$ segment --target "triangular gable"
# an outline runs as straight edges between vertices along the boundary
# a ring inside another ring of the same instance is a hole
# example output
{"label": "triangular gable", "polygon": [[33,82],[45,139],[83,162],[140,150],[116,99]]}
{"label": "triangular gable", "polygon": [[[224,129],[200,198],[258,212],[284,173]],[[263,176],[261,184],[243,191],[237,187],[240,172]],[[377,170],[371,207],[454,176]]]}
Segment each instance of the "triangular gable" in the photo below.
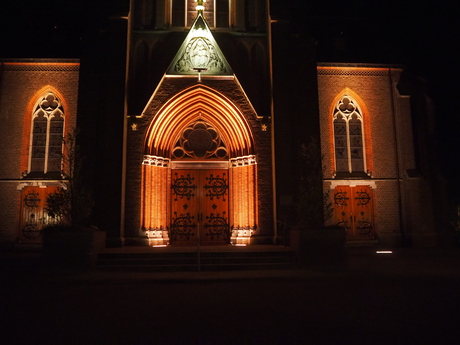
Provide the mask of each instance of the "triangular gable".
{"label": "triangular gable", "polygon": [[231,68],[217,44],[208,26],[201,13],[198,13],[197,17],[192,26],[187,36],[168,69],[166,75],[195,75],[199,72],[203,75],[232,76],[233,72]]}

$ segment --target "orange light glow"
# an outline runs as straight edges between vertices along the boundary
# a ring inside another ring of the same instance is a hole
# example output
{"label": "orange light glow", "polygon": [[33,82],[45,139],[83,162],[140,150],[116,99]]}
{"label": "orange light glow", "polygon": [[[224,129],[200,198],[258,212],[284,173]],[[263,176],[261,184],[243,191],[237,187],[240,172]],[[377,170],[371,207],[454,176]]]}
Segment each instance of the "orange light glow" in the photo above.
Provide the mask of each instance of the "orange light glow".
{"label": "orange light glow", "polygon": [[229,151],[231,157],[245,156],[251,154],[253,150],[253,139],[249,125],[237,107],[236,107],[224,96],[204,85],[196,85],[178,94],[162,107],[153,120],[148,131],[145,147],[146,145],[145,153],[152,155],[164,157],[170,157],[172,148],[184,129],[192,123],[198,120],[203,120],[209,123],[219,132]]}
{"label": "orange light glow", "polygon": [[145,230],[151,244],[162,245],[169,242],[168,231],[171,221],[171,171],[173,163],[178,161],[171,161],[173,149],[186,128],[199,120],[207,123],[215,129],[224,143],[230,160],[229,165],[229,221],[232,243],[243,245],[249,244],[251,236],[257,227],[258,214],[257,199],[257,165],[254,153],[254,142],[250,125],[239,109],[223,95],[202,84],[191,87],[178,94],[165,103],[153,118],[145,137],[143,172],[141,209],[141,228]]}
{"label": "orange light glow", "polygon": [[168,169],[161,167],[149,165],[143,165],[142,201],[141,214],[141,228],[146,229],[146,234],[149,239],[149,245],[162,245],[169,241],[166,228],[168,220],[167,214],[169,209],[168,206],[168,189],[169,178]]}
{"label": "orange light glow", "polygon": [[[350,66],[318,66],[317,69],[320,70],[334,70],[351,71],[355,70],[364,71],[388,71],[388,68],[382,67],[361,67],[353,66],[353,64],[348,65]],[[397,70],[402,71],[402,69],[394,68],[391,69],[393,70]]]}
{"label": "orange light glow", "polygon": [[81,64],[77,62],[70,63],[72,62],[66,63],[44,62],[31,62],[33,63],[27,62],[5,62],[4,65],[19,66],[31,66],[29,65],[38,66],[57,66],[55,65],[64,66],[78,66]]}

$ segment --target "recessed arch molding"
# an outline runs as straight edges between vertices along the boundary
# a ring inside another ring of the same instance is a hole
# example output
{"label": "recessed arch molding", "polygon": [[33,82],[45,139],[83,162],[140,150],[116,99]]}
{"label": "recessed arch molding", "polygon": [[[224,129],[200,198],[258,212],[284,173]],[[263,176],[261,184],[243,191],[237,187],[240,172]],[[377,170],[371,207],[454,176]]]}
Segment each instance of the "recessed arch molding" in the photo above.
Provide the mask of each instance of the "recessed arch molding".
{"label": "recessed arch molding", "polygon": [[255,150],[253,137],[249,123],[237,107],[223,95],[212,89],[203,85],[196,85],[185,90],[176,95],[166,102],[159,110],[152,120],[146,135],[144,154],[160,157],[171,158],[171,151],[184,129],[191,123],[198,121],[203,121],[212,125],[219,133],[228,150],[229,157],[239,157],[254,154]]}

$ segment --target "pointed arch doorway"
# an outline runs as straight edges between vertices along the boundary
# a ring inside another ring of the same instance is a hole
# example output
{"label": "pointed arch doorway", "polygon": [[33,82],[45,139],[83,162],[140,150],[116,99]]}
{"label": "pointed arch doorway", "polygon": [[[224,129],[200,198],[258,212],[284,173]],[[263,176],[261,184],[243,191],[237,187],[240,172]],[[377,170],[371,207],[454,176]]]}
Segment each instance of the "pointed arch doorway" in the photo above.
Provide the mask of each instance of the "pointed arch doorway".
{"label": "pointed arch doorway", "polygon": [[257,230],[257,165],[251,130],[244,116],[238,108],[214,90],[202,85],[198,85],[178,94],[164,105],[151,122],[145,141],[143,166],[141,212],[141,228],[145,230],[151,244],[163,244],[196,245],[198,241],[202,244],[211,245],[219,245],[231,243],[249,244],[251,235]]}

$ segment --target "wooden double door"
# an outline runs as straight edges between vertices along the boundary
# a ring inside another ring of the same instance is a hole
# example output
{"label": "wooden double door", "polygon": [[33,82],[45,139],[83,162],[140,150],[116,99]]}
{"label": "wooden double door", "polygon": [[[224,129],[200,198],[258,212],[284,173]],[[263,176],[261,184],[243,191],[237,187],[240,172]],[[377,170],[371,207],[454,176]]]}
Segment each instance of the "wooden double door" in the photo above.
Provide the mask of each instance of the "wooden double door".
{"label": "wooden double door", "polygon": [[211,245],[228,244],[230,239],[229,232],[228,204],[229,190],[228,169],[172,169],[171,200],[171,229],[170,236],[172,244],[196,245],[198,243],[205,245]]}
{"label": "wooden double door", "polygon": [[345,228],[347,232],[347,240],[371,240],[375,238],[375,233],[373,217],[373,195],[370,186],[336,186],[334,193],[334,207],[336,224]]}

